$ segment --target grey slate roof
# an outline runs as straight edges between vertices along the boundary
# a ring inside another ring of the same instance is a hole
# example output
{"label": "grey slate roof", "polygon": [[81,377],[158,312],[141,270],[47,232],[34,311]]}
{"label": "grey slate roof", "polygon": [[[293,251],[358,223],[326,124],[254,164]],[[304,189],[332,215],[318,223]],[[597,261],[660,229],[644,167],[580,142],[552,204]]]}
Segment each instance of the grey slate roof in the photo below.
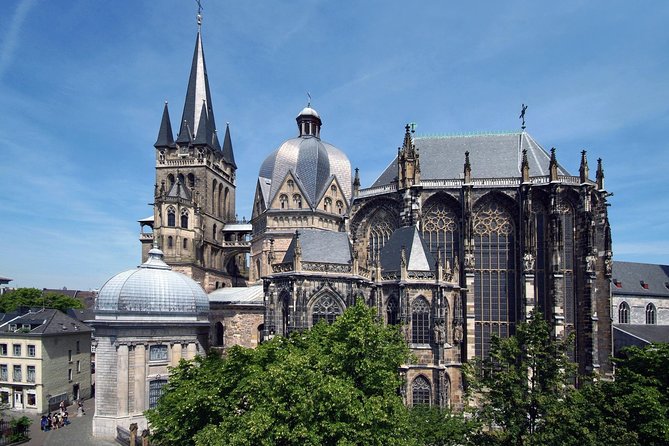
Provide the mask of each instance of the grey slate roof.
{"label": "grey slate roof", "polygon": [[405,248],[407,266],[407,270],[414,271],[435,271],[436,262],[425,241],[418,230],[415,226],[409,226],[396,229],[380,251],[381,267],[383,271],[399,271],[401,264],[401,248]]}
{"label": "grey slate roof", "polygon": [[[611,290],[614,295],[624,295],[664,297],[669,298],[669,265],[664,265],[618,261],[614,261],[613,264],[611,280]],[[642,281],[649,285],[646,290],[641,284]]]}
{"label": "grey slate roof", "polygon": [[167,193],[167,197],[180,198],[187,200],[191,199],[192,194],[189,188],[178,179],[176,180]]}
{"label": "grey slate roof", "polygon": [[616,337],[616,331],[631,335],[648,343],[669,342],[669,325],[657,325],[645,324],[641,325],[623,324],[614,324],[614,337]]}
{"label": "grey slate roof", "polygon": [[255,285],[248,287],[230,287],[220,288],[211,292],[208,296],[210,303],[236,304],[243,305],[263,305],[263,285]]}
{"label": "grey slate roof", "polygon": [[154,147],[158,148],[165,147],[165,148],[174,146],[174,142],[173,133],[172,129],[168,110],[168,106],[167,101],[165,104],[160,127],[156,142],[155,141]]}
{"label": "grey slate roof", "polygon": [[238,168],[235,162],[233,149],[231,139],[229,126],[230,125],[226,124],[226,129],[222,151],[224,160],[231,164],[234,168]]}
{"label": "grey slate roof", "polygon": [[[526,132],[519,133],[504,133],[435,137],[414,137],[414,143],[420,154],[421,180],[444,179],[458,179],[462,178],[466,150],[470,152],[470,160],[473,178],[512,178],[521,176],[522,149],[527,149],[531,176],[544,176],[549,174],[550,155]],[[397,156],[373,184],[372,187],[384,186],[393,183],[397,174]],[[561,165],[558,169],[558,175],[570,175]]]}
{"label": "grey slate roof", "polygon": [[90,328],[82,322],[72,318],[58,310],[54,309],[32,309],[28,312],[24,313],[17,311],[5,314],[0,325],[0,331],[4,334],[14,332],[9,330],[10,325],[16,324],[18,329],[21,329],[23,325],[29,325],[33,328],[27,333],[20,332],[22,335],[27,334],[62,334],[76,332],[91,332]]}
{"label": "grey slate roof", "polygon": [[[352,260],[352,253],[350,243],[346,232],[338,232],[316,229],[303,229],[299,231],[299,237],[302,253],[301,260],[304,262],[312,262],[336,264],[350,264]],[[294,259],[296,240],[294,236],[283,259],[283,263],[292,262]]]}

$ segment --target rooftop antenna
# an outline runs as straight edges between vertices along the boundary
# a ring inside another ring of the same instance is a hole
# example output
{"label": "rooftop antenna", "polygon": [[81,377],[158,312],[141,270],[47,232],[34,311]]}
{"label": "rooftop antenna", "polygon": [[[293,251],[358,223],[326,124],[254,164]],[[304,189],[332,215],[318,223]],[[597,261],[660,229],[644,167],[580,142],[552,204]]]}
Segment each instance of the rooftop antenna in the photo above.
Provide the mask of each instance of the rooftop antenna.
{"label": "rooftop antenna", "polygon": [[521,129],[524,131],[526,127],[525,120],[525,116],[528,106],[524,104],[522,104],[521,107],[521,112],[518,118],[522,120]]}
{"label": "rooftop antenna", "polygon": [[311,96],[309,92],[308,92],[307,91],[308,101],[307,107],[310,107],[312,97],[311,99]]}
{"label": "rooftop antenna", "polygon": [[198,30],[199,31],[200,31],[202,22],[202,17],[201,13],[203,8],[202,8],[201,4],[201,0],[195,0],[198,6],[197,18]]}

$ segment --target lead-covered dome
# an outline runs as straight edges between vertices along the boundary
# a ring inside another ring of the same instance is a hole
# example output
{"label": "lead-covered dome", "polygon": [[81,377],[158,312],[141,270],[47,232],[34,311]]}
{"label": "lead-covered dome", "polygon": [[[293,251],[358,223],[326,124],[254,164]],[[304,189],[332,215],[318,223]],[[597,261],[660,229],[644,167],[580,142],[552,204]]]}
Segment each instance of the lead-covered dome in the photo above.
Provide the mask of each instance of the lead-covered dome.
{"label": "lead-covered dome", "polygon": [[351,188],[352,184],[351,167],[348,157],[340,150],[334,146],[320,139],[320,130],[322,123],[319,113],[308,105],[300,113],[296,119],[299,131],[299,136],[286,141],[263,161],[259,173],[261,184],[269,185],[269,193],[266,201],[271,203],[289,171],[297,176],[306,193],[311,204],[315,205],[319,196],[329,184],[332,177],[336,177],[347,199],[351,199]]}
{"label": "lead-covered dome", "polygon": [[206,294],[200,285],[188,276],[174,271],[162,260],[164,254],[158,248],[154,248],[149,251],[147,261],[135,269],[119,273],[107,281],[99,291],[95,307],[96,319],[123,316],[132,317],[149,315],[153,318],[168,319],[206,320],[209,312],[209,302]]}

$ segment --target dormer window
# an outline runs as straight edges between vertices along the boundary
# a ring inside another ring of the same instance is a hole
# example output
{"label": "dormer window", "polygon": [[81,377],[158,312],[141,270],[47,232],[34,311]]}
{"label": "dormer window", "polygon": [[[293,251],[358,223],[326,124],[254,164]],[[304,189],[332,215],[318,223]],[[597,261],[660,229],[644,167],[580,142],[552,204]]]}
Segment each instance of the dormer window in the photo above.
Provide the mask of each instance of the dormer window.
{"label": "dormer window", "polygon": [[669,289],[669,282],[665,282],[664,284],[667,289]]}
{"label": "dormer window", "polygon": [[618,288],[622,288],[622,282],[617,279],[614,279],[613,281],[614,285]]}
{"label": "dormer window", "polygon": [[649,284],[642,280],[641,279],[640,284],[642,288],[647,290],[648,288],[649,290]]}

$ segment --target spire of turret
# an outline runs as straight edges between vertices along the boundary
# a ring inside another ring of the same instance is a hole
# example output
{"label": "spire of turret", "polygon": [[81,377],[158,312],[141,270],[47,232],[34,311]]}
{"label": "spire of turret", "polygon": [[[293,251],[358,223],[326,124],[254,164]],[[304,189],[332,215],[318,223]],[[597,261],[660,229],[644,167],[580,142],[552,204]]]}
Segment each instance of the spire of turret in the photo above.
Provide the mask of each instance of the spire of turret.
{"label": "spire of turret", "polygon": [[556,150],[553,146],[553,148],[551,148],[551,155],[550,159],[549,168],[550,181],[557,181],[558,179],[558,165],[556,157]]}
{"label": "spire of turret", "polygon": [[359,170],[356,166],[355,170],[355,174],[353,182],[353,196],[357,198],[361,184],[359,176]]}
{"label": "spire of turret", "polygon": [[471,181],[471,167],[469,155],[469,151],[465,152],[464,175],[464,182],[466,183],[470,183]]}
{"label": "spire of turret", "polygon": [[602,165],[602,159],[600,158],[596,161],[598,162],[596,176],[597,189],[600,190],[604,190],[604,171]]}
{"label": "spire of turret", "polygon": [[168,109],[168,104],[166,100],[164,107],[160,128],[157,139],[153,147],[159,148],[165,147],[171,147],[174,145],[174,141],[172,129]]}
{"label": "spire of turret", "polygon": [[177,142],[187,142],[187,135],[182,134],[185,128],[189,128],[191,134],[198,135],[199,126],[202,121],[201,115],[204,113],[208,128],[212,131],[216,128],[213,111],[210,91],[204,55],[201,34],[198,29],[188,85],[181,122],[181,128]]}
{"label": "spire of turret", "polygon": [[222,150],[224,160],[230,164],[236,169],[237,167],[235,162],[233,148],[230,134],[229,123],[226,123],[226,130]]}
{"label": "spire of turret", "polygon": [[589,170],[587,160],[586,153],[587,153],[584,149],[581,153],[581,158],[579,170],[580,180],[581,183],[585,183],[588,179],[589,174]]}
{"label": "spire of turret", "polygon": [[529,174],[529,164],[527,154],[527,149],[523,149],[522,152],[521,172],[522,176],[522,182],[524,183],[529,182],[530,179]]}

